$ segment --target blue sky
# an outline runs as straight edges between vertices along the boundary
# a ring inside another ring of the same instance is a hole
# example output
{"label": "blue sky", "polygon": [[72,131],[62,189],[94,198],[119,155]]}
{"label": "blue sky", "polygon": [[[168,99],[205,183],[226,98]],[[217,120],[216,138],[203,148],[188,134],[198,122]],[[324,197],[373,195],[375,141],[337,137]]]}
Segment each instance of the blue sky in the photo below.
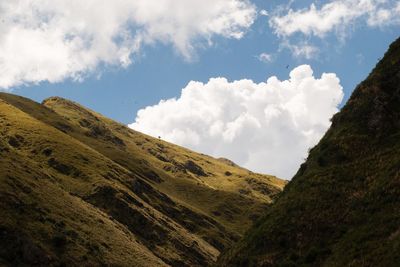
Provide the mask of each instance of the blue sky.
{"label": "blue sky", "polygon": [[[247,78],[259,82],[264,81],[269,77],[275,74],[278,78],[286,79],[290,70],[294,67],[301,64],[310,64],[317,76],[324,72],[335,72],[340,79],[345,93],[345,101],[349,97],[356,85],[364,79],[382,56],[392,41],[400,36],[400,29],[399,25],[381,28],[370,28],[363,25],[356,27],[342,43],[335,34],[331,34],[323,40],[316,38],[311,38],[321,50],[320,55],[310,59],[293,57],[290,51],[286,49],[279,51],[280,39],[273,34],[268,24],[268,17],[260,16],[241,40],[216,37],[213,46],[195,51],[197,55],[193,61],[188,62],[169,45],[157,44],[145,48],[137,62],[127,68],[115,67],[106,68],[101,71],[101,76],[93,75],[80,82],[68,80],[58,83],[43,82],[37,85],[21,86],[14,89],[14,93],[40,101],[48,97],[56,95],[74,100],[122,123],[132,123],[139,109],[158,102],[163,99],[179,96],[182,88],[191,80],[206,82],[211,77],[225,77],[231,80],[235,80]],[[253,1],[259,9],[271,10],[283,1]],[[274,55],[273,62],[265,63],[258,60],[257,56],[264,52]],[[293,7],[307,7],[313,1],[294,1]]]}
{"label": "blue sky", "polygon": [[[130,53],[131,62],[127,64],[110,64],[101,60],[89,71],[84,70],[78,82],[75,75],[65,74],[62,79],[54,79],[44,76],[38,80],[12,81],[4,90],[40,101],[48,97],[57,95],[74,100],[113,119],[126,124],[134,122],[139,109],[158,104],[161,99],[180,98],[181,90],[191,81],[199,81],[206,84],[211,77],[225,77],[229,81],[249,79],[256,83],[265,82],[270,76],[277,76],[279,80],[288,80],[289,72],[299,65],[306,64],[312,68],[315,77],[319,77],[325,72],[337,74],[344,92],[343,104],[348,99],[356,85],[364,79],[382,56],[392,41],[400,36],[400,26],[395,9],[400,7],[397,1],[369,1],[373,9],[366,7],[364,12],[355,14],[348,10],[349,14],[336,21],[327,20],[325,28],[314,28],[313,24],[306,24],[291,32],[287,29],[313,15],[310,5],[314,4],[320,19],[327,17],[329,12],[335,13],[335,4],[354,5],[360,2],[356,0],[322,1],[293,1],[282,4],[283,1],[257,1],[246,2],[257,14],[249,25],[239,25],[242,38],[231,38],[224,33],[212,32],[205,38],[198,33],[189,42],[194,48],[189,51],[189,58],[173,40],[155,38],[142,44],[139,51]],[[290,10],[301,15],[298,21],[286,21],[278,27],[271,25],[272,18],[290,16]],[[297,55],[285,43],[290,45],[311,46],[318,50],[316,53]],[[263,63],[258,56],[263,53],[268,54],[272,59]],[[219,4],[238,2],[235,0],[219,0]],[[57,7],[42,12],[59,12]],[[258,171],[269,171],[261,168],[252,168]],[[130,31],[134,32],[138,29],[131,26]],[[203,151],[212,154],[219,154],[212,151]],[[36,53],[35,48],[30,48],[32,53]],[[382,13],[371,13],[381,9]],[[185,146],[185,142],[175,141]],[[31,12],[28,7],[24,12]],[[1,66],[7,68],[6,62]],[[41,68],[40,63],[35,68]],[[196,148],[187,143],[190,148]],[[42,17],[35,20],[42,21]]]}

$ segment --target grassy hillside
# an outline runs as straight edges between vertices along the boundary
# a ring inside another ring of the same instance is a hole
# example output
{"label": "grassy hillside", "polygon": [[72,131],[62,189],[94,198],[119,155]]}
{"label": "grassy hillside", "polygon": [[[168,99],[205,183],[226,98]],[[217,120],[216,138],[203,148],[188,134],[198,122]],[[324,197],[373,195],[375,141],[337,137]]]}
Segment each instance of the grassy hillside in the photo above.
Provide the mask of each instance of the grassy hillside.
{"label": "grassy hillside", "polygon": [[50,98],[40,104],[18,96],[0,93],[0,213],[0,265],[80,265],[159,266],[204,266],[214,263],[222,249],[236,241],[283,188],[285,182],[274,177],[252,173],[229,162],[199,154],[131,130],[75,103],[61,98]]}
{"label": "grassy hillside", "polygon": [[317,146],[311,150],[308,158],[277,200],[241,241],[219,259],[218,266],[399,266],[400,260],[400,38],[394,43],[366,80],[359,85],[346,105],[333,119],[331,128]]}

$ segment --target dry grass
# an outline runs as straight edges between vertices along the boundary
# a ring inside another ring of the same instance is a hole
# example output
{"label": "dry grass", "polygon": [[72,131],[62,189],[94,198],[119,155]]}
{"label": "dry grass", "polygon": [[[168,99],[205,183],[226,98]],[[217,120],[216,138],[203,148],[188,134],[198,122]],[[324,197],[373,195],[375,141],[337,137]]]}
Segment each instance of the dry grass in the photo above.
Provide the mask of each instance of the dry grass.
{"label": "dry grass", "polygon": [[21,97],[0,93],[0,181],[1,211],[0,234],[2,238],[0,245],[0,264],[58,264],[75,265],[82,264],[97,265],[101,263],[125,266],[138,266],[177,265],[204,266],[214,262],[222,249],[236,241],[250,226],[253,221],[282,189],[286,183],[278,178],[253,173],[224,161],[205,156],[131,130],[122,125],[69,101],[59,98],[50,98],[42,105]]}

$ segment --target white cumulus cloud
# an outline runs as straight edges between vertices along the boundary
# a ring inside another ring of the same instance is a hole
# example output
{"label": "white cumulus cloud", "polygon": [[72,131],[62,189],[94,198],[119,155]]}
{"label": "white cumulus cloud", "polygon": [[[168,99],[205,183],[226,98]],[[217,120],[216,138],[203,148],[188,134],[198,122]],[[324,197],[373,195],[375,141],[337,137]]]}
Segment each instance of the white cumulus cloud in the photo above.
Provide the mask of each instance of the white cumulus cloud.
{"label": "white cumulus cloud", "polygon": [[337,76],[332,73],[325,73],[319,78],[314,77],[311,67],[307,65],[302,65],[290,71],[290,76],[288,80],[281,81],[275,76],[269,78],[266,82],[256,83],[251,80],[242,80],[230,82],[223,78],[214,78],[205,83],[191,81],[182,91],[180,97],[161,101],[157,105],[147,107],[138,111],[135,122],[129,125],[133,129],[155,136],[160,136],[165,140],[190,148],[197,151],[219,157],[226,157],[254,171],[276,175],[283,178],[291,178],[307,155],[307,151],[317,143],[330,125],[330,119],[338,110],[338,106],[343,97],[343,91]]}
{"label": "white cumulus cloud", "polygon": [[333,0],[318,7],[313,3],[307,8],[296,10],[290,9],[285,11],[285,13],[280,12],[271,16],[269,22],[270,27],[274,30],[277,35],[285,37],[290,36],[296,33],[301,33],[308,36],[314,36],[323,37],[328,33],[333,31],[340,35],[340,37],[344,37],[348,28],[353,27],[357,23],[363,23],[369,26],[382,26],[400,24],[400,3],[396,0]]}
{"label": "white cumulus cloud", "polygon": [[239,39],[252,24],[257,14],[255,6],[246,0],[118,0],[108,1],[86,0],[15,0],[0,2],[0,88],[5,89],[24,84],[36,83],[44,81],[58,82],[68,78],[79,80],[103,65],[125,67],[131,63],[133,57],[143,45],[149,45],[159,42],[172,45],[185,59],[191,59],[197,48],[211,44],[214,35]]}

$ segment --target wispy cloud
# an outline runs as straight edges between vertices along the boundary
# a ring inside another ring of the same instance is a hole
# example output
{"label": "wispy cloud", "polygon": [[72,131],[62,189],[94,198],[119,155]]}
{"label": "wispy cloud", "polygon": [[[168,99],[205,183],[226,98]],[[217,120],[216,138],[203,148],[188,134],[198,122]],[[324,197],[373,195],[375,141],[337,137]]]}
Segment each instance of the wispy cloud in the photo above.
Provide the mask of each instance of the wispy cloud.
{"label": "wispy cloud", "polygon": [[260,54],[257,57],[258,60],[264,63],[269,63],[273,61],[273,56],[270,54],[264,52]]}
{"label": "wispy cloud", "polygon": [[322,38],[328,33],[333,31],[340,35],[345,34],[347,29],[357,23],[363,23],[369,26],[381,26],[400,23],[400,2],[391,0],[335,0],[318,7],[314,3],[308,8],[294,10],[290,8],[283,14],[280,12],[270,17],[269,24],[270,26],[278,36],[288,37],[296,33],[301,33],[308,36],[316,36]]}
{"label": "wispy cloud", "polygon": [[352,31],[362,26],[371,27],[383,27],[387,26],[400,25],[400,2],[396,0],[335,0],[322,4],[312,3],[308,8],[291,9],[291,5],[281,6],[269,12],[269,25],[272,30],[281,40],[281,48],[286,48],[290,50],[295,57],[315,58],[319,53],[319,49],[313,43],[313,38],[323,39],[332,34],[340,40],[340,43],[344,43]]}
{"label": "wispy cloud", "polygon": [[319,53],[319,49],[315,46],[311,45],[308,43],[303,41],[296,44],[291,44],[288,40],[284,40],[281,44],[280,49],[281,49],[285,48],[290,50],[293,56],[297,58],[302,58],[311,59],[316,58]]}
{"label": "wispy cloud", "polygon": [[140,53],[142,46],[159,42],[172,45],[185,59],[190,60],[195,53],[197,48],[207,46],[215,35],[229,38],[240,39],[252,24],[257,13],[254,5],[247,1],[233,0],[206,0],[202,1],[192,0],[179,1],[171,0],[117,0],[113,1],[77,0],[20,0],[18,1],[0,1],[0,88],[5,89],[24,84],[37,83],[44,81],[58,82],[68,78],[79,80],[96,70],[99,66],[108,65],[125,67],[131,64],[135,53]]}
{"label": "wispy cloud", "polygon": [[269,15],[268,11],[263,9],[264,10],[260,10],[259,13],[261,16],[269,16]]}

